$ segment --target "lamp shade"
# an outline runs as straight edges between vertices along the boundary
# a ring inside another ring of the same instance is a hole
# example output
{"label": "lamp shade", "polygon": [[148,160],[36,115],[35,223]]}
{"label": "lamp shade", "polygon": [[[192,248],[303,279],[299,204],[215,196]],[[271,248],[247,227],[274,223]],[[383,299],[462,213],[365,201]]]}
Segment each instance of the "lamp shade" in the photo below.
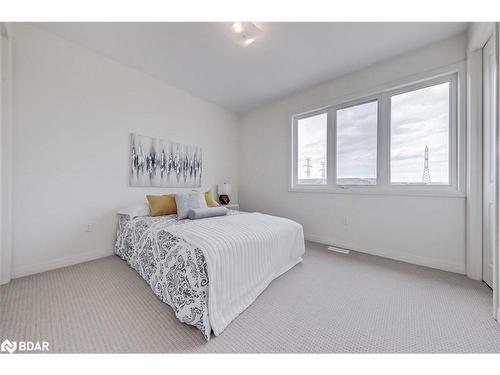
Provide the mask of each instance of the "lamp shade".
{"label": "lamp shade", "polygon": [[231,184],[225,183],[218,185],[218,194],[221,195],[227,195],[231,194]]}

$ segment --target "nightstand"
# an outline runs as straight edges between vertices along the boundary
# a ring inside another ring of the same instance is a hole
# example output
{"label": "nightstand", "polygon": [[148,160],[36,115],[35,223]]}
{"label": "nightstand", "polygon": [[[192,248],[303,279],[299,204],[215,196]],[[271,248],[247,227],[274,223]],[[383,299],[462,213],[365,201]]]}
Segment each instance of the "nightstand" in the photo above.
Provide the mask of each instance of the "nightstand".
{"label": "nightstand", "polygon": [[229,204],[227,205],[222,205],[222,207],[226,207],[228,209],[239,211],[239,204]]}

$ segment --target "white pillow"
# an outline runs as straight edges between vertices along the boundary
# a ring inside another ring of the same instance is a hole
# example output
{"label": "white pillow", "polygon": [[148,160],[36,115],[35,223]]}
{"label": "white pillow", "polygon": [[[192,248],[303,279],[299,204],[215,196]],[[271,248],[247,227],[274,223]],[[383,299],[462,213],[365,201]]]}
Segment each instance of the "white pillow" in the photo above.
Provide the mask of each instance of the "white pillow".
{"label": "white pillow", "polygon": [[184,219],[188,217],[188,214],[191,209],[203,208],[207,208],[207,206],[205,198],[204,193],[190,193],[186,194],[175,194],[175,198],[176,202],[178,219]]}
{"label": "white pillow", "polygon": [[223,207],[213,207],[209,208],[206,208],[190,209],[188,214],[188,218],[192,220],[199,219],[221,216],[227,215],[228,211],[227,208]]}
{"label": "white pillow", "polygon": [[148,204],[146,203],[137,203],[139,204],[134,204],[123,208],[118,211],[117,214],[126,215],[130,216],[130,218],[145,216],[151,215],[150,214],[150,209]]}

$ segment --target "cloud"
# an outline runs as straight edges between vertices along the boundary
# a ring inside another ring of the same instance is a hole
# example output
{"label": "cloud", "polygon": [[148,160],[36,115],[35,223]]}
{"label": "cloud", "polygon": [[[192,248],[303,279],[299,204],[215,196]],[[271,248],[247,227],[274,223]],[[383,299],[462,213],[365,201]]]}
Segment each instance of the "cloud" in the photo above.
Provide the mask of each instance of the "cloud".
{"label": "cloud", "polygon": [[438,85],[395,96],[391,101],[391,170],[392,180],[396,182],[420,182],[423,174],[425,145],[429,147],[429,168],[432,182],[448,183],[449,137],[449,83]]}
{"label": "cloud", "polygon": [[357,177],[366,178],[372,178],[376,177],[377,165],[377,116],[378,106],[377,102],[372,102],[343,109],[337,111],[337,176],[340,178]]}

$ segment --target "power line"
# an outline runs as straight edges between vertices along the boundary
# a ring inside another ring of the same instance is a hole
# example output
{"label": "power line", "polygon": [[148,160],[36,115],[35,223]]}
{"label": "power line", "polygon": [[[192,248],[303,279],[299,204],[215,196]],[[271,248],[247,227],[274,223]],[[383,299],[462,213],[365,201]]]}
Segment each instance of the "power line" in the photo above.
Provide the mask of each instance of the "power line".
{"label": "power line", "polygon": [[431,179],[429,169],[429,163],[428,154],[429,150],[427,145],[425,146],[424,161],[424,167],[422,179],[422,183],[425,184],[429,184],[431,183]]}
{"label": "power line", "polygon": [[310,178],[312,166],[311,163],[311,159],[310,157],[306,157],[305,160],[306,165],[305,163],[303,166],[305,169],[305,173],[308,179],[309,178]]}
{"label": "power line", "polygon": [[320,174],[321,172],[321,177],[324,179],[326,176],[326,172],[325,163],[323,160],[321,163]]}

